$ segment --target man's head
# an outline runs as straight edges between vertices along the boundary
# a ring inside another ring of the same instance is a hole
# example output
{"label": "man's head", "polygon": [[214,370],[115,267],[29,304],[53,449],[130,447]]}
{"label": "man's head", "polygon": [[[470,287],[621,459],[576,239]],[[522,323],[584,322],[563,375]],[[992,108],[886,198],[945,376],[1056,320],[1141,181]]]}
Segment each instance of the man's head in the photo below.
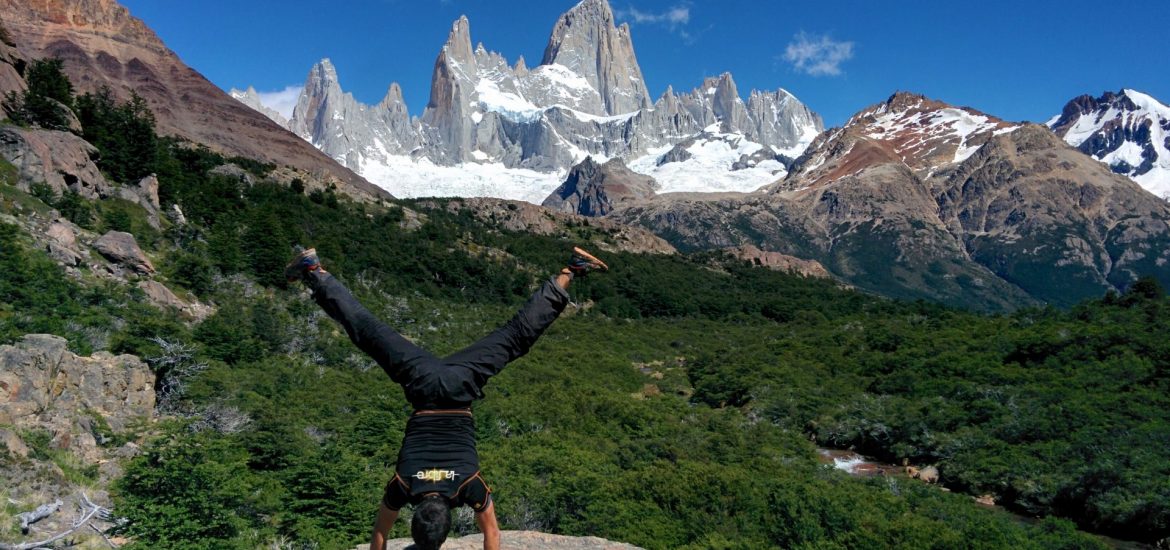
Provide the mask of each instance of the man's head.
{"label": "man's head", "polygon": [[439,495],[428,495],[415,508],[411,523],[411,535],[419,550],[438,550],[447,537],[451,525],[450,506],[446,499]]}

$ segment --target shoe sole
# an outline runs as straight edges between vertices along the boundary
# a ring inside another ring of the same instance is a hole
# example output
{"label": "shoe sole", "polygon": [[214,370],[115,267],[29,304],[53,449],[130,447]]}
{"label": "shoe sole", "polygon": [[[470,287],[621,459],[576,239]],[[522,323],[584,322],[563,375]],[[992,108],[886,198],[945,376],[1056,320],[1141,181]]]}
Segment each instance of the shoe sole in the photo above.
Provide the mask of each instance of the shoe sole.
{"label": "shoe sole", "polygon": [[598,265],[602,271],[606,271],[609,269],[607,264],[601,260],[597,258],[588,252],[578,247],[574,247],[574,253]]}
{"label": "shoe sole", "polygon": [[299,278],[299,273],[296,275],[290,275],[289,271],[295,268],[299,268],[299,264],[305,257],[316,254],[315,248],[310,248],[304,250],[285,266],[285,271],[286,279],[290,282],[296,282]]}

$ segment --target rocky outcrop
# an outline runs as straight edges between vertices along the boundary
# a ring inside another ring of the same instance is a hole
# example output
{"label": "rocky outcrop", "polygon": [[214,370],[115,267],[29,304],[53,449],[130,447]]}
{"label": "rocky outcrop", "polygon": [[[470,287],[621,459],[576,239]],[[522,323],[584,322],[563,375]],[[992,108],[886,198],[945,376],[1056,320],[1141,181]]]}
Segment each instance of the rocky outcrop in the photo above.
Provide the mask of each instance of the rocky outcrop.
{"label": "rocky outcrop", "polygon": [[141,275],[152,275],[156,270],[149,259],[138,245],[132,234],[118,231],[110,231],[98,238],[92,245],[98,252],[111,261],[128,268]]}
{"label": "rocky outcrop", "polygon": [[606,219],[588,218],[580,215],[557,212],[525,202],[485,198],[471,198],[442,201],[422,201],[419,206],[433,209],[444,208],[454,213],[466,209],[479,220],[503,230],[564,237],[579,242],[585,239],[598,250],[659,254],[675,254],[677,250],[666,241],[643,228],[629,225]]}
{"label": "rocky outcrop", "polygon": [[[14,345],[0,345],[0,459],[0,478],[4,480],[7,503],[24,512],[58,499],[73,505],[84,494],[100,505],[109,507],[108,483],[122,475],[121,460],[137,455],[139,446],[128,435],[155,419],[155,378],[148,366],[135,356],[97,352],[90,356],[79,356],[68,351],[66,339],[51,335],[26,335]],[[64,532],[74,526],[75,514],[57,513],[36,523],[28,540],[43,540],[49,534]],[[96,477],[80,486],[75,485],[76,472],[66,473],[58,463],[61,459],[37,458],[45,453],[62,454],[68,457],[62,463],[79,471],[96,470]],[[81,546],[104,544],[98,535],[87,530],[72,537]]]}
{"label": "rocky outcrop", "polygon": [[255,184],[256,178],[249,172],[236,164],[228,163],[216,167],[208,171],[208,175],[218,176],[235,180],[250,187]]}
{"label": "rocky outcrop", "polygon": [[612,159],[604,164],[599,164],[590,157],[571,169],[565,182],[559,187],[543,202],[542,206],[560,211],[592,217],[604,216],[613,210],[615,206],[627,202],[645,200],[654,197],[657,184],[652,178],[634,172],[628,169],[620,159]]}
{"label": "rocky outcrop", "polygon": [[735,257],[749,262],[754,266],[767,268],[779,271],[797,274],[806,277],[829,278],[830,274],[820,263],[814,260],[804,260],[775,252],[764,251],[754,246],[749,245],[726,250]]}
{"label": "rocky outcrop", "polygon": [[135,420],[152,417],[155,403],[154,377],[148,366],[137,357],[99,352],[90,357],[80,357],[68,351],[66,339],[51,335],[28,335],[15,345],[0,345],[0,424],[14,426],[19,429],[47,430],[53,434],[51,447],[65,449],[89,462],[96,462],[102,455],[99,446],[104,435],[99,431],[84,428],[91,425],[96,414],[114,432],[124,431]]}
{"label": "rocky outcrop", "polygon": [[0,156],[16,167],[19,173],[18,187],[27,192],[32,183],[42,182],[51,186],[58,195],[71,191],[89,199],[104,198],[111,193],[112,187],[102,174],[94,162],[99,156],[97,149],[81,138],[69,132],[38,129],[27,129],[8,126],[0,128]]}
{"label": "rocky outcrop", "polygon": [[[637,550],[639,547],[623,543],[614,542],[596,537],[575,537],[549,534],[532,531],[501,531],[501,548],[522,548],[532,550]],[[483,538],[480,533],[461,537],[450,537],[443,545],[443,550],[478,550],[483,548]],[[414,547],[412,539],[395,539],[387,542],[385,550],[406,550]]]}
{"label": "rocky outcrop", "polygon": [[196,321],[200,321],[212,314],[212,308],[197,301],[189,302],[180,298],[164,284],[151,280],[140,281],[137,285],[152,304],[162,309],[173,309],[180,312],[186,318]]}
{"label": "rocky outcrop", "polygon": [[[27,84],[21,75],[28,62],[12,44],[0,40],[0,97],[4,97],[10,92],[21,93],[27,89]],[[0,112],[4,112],[4,102],[0,102]],[[0,26],[6,35],[8,30]]]}
{"label": "rocky outcrop", "polygon": [[146,210],[148,222],[154,229],[161,229],[161,207],[159,195],[159,182],[156,175],[151,174],[138,181],[136,185],[127,185],[117,188],[118,198],[137,204]]}
{"label": "rocky outcrop", "polygon": [[64,68],[79,93],[96,91],[100,86],[108,86],[119,100],[127,100],[132,90],[145,98],[156,118],[159,132],[165,135],[176,135],[232,156],[237,155],[296,168],[310,177],[317,177],[338,183],[341,191],[361,197],[385,197],[386,193],[262,115],[233,99],[197,72],[184,64],[147,26],[114,0],[0,0],[0,13],[4,13],[4,25],[22,56],[31,59],[55,57],[64,60]]}

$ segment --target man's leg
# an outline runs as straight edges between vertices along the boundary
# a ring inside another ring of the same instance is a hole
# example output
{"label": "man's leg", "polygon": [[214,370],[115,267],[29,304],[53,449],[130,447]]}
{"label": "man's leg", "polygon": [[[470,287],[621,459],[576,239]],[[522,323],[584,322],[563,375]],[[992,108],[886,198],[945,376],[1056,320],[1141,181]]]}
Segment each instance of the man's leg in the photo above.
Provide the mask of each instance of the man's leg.
{"label": "man's leg", "polygon": [[303,279],[310,288],[314,299],[328,315],[342,325],[353,343],[377,362],[395,383],[407,385],[417,373],[417,369],[425,365],[437,363],[437,358],[425,350],[410,342],[372,314],[357,301],[344,285],[330,274],[320,269],[305,272]]}
{"label": "man's leg", "polygon": [[444,359],[444,364],[466,367],[472,371],[477,386],[482,387],[490,377],[501,371],[506,364],[524,355],[564,309],[569,302],[568,287],[575,276],[582,277],[594,270],[608,270],[607,264],[576,247],[567,267],[544,283],[530,298],[523,308],[502,326],[470,346]]}
{"label": "man's leg", "polygon": [[541,287],[513,317],[502,326],[470,346],[443,359],[444,364],[466,367],[473,372],[477,386],[482,386],[488,378],[498,373],[508,363],[526,354],[540,336],[556,319],[569,302],[569,295],[565,289],[550,278]]}

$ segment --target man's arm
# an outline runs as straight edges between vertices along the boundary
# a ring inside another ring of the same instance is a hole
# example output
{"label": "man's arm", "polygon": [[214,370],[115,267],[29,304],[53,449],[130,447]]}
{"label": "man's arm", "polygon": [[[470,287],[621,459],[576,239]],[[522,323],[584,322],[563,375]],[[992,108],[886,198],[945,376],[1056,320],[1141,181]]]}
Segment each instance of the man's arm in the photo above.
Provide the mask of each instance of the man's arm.
{"label": "man's arm", "polygon": [[494,510],[494,503],[489,502],[488,506],[482,511],[476,513],[476,522],[483,534],[484,539],[484,550],[498,550],[500,547],[500,534],[496,516]]}
{"label": "man's arm", "polygon": [[[385,504],[381,504],[377,516],[374,527],[370,546],[370,550],[384,550],[387,537],[397,518],[399,512],[394,510],[387,508]],[[493,525],[495,520],[493,514]]]}

